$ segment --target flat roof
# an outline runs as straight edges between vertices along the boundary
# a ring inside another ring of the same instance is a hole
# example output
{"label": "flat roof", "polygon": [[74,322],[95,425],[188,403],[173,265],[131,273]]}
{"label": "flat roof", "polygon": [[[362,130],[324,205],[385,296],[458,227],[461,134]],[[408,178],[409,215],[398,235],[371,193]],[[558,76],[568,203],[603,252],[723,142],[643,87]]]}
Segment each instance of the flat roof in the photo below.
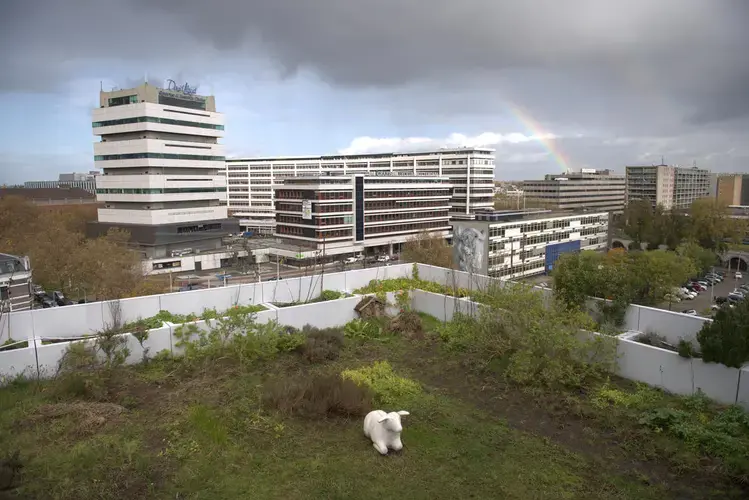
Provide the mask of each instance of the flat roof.
{"label": "flat roof", "polygon": [[496,150],[492,148],[452,148],[450,149],[445,149],[418,151],[377,153],[367,154],[338,154],[299,156],[267,156],[236,158],[227,158],[226,162],[259,161],[289,161],[310,160],[325,161],[348,160],[379,158],[385,159],[403,157],[410,157],[430,155],[464,154],[474,152],[482,154],[493,154]]}
{"label": "flat roof", "polygon": [[608,214],[608,211],[593,211],[587,212],[579,211],[569,212],[571,211],[549,210],[540,209],[538,210],[532,210],[520,211],[506,210],[487,212],[477,212],[475,215],[475,221],[479,222],[494,223],[504,223],[520,221],[542,220],[554,218],[571,217],[579,217]]}

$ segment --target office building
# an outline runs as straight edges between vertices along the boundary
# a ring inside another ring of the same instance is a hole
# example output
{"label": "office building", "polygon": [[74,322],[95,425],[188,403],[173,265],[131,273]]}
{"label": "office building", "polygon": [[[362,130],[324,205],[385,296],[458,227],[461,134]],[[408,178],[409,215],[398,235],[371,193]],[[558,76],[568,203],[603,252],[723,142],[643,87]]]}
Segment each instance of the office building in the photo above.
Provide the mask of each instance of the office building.
{"label": "office building", "polygon": [[570,215],[557,213],[547,210],[489,212],[477,215],[475,220],[453,220],[453,239],[454,261],[459,270],[503,278],[512,279],[551,272],[558,255],[567,252],[585,250],[604,250],[608,247],[609,212],[586,213]]}
{"label": "office building", "polygon": [[718,174],[717,181],[716,198],[719,203],[730,206],[749,206],[749,174]]}
{"label": "office building", "polygon": [[228,218],[226,203],[226,183],[223,146],[217,142],[224,135],[223,114],[216,112],[215,97],[199,95],[187,85],[177,87],[170,81],[170,88],[164,89],[146,83],[136,88],[100,93],[100,108],[93,110],[93,133],[101,139],[94,144],[95,164],[103,173],[96,178],[97,199],[105,205],[98,210],[98,221],[90,227],[91,234],[102,234],[113,226],[130,231],[131,242],[142,250],[145,258],[157,258],[179,253],[216,250],[222,247],[221,237],[238,230],[236,219]]}
{"label": "office building", "polygon": [[31,309],[32,299],[31,283],[32,277],[32,272],[28,257],[22,257],[0,253],[0,312],[4,313],[27,310]]}
{"label": "office building", "polygon": [[675,209],[679,210],[688,209],[695,200],[710,196],[710,171],[702,169],[663,165],[647,166],[626,166],[626,173],[627,203],[636,200],[645,200],[650,202],[652,206],[661,205],[666,209]]}
{"label": "office building", "polygon": [[28,181],[24,183],[24,187],[28,189],[61,188],[77,188],[82,189],[92,194],[96,193],[96,177],[100,173],[97,171],[91,171],[88,173],[75,173],[59,174],[59,179],[56,181]]}
{"label": "office building", "polygon": [[583,169],[578,172],[569,172],[565,174],[547,174],[543,180],[529,180],[523,181],[523,188],[527,199],[543,203],[545,207],[557,210],[580,210],[622,212],[625,204],[626,181],[624,175],[617,175],[608,170]]}
{"label": "office building", "polygon": [[71,187],[39,188],[0,188],[0,199],[13,196],[22,198],[35,205],[52,207],[66,205],[91,205],[97,203],[96,196],[88,191],[81,188]]}
{"label": "office building", "polygon": [[443,238],[450,238],[450,218],[452,186],[446,177],[402,175],[384,171],[385,175],[347,175],[335,173],[327,175],[307,175],[284,179],[282,183],[273,186],[275,192],[276,226],[275,236],[283,242],[299,246],[299,253],[315,250],[324,252],[326,256],[356,253],[394,253],[402,244],[423,231]]}
{"label": "office building", "polygon": [[272,235],[275,227],[274,194],[271,186],[291,177],[317,175],[328,172],[343,175],[365,175],[386,173],[441,177],[447,177],[454,188],[451,203],[451,217],[471,217],[476,211],[492,209],[494,180],[494,152],[490,149],[463,148],[414,153],[393,153],[362,155],[341,155],[298,157],[282,157],[231,159],[226,161],[226,170],[228,186],[228,206],[231,215],[238,218],[243,229]]}

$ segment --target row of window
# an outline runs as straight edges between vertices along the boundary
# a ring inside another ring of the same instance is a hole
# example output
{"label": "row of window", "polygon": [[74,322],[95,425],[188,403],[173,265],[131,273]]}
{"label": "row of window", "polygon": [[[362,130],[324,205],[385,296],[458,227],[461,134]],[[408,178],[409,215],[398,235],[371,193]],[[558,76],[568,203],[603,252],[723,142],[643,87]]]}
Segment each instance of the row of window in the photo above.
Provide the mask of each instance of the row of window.
{"label": "row of window", "polygon": [[365,209],[368,211],[373,210],[403,209],[412,208],[428,208],[444,206],[447,202],[443,200],[409,201],[410,200],[389,200],[387,201],[366,201]]}
{"label": "row of window", "polygon": [[129,153],[131,154],[107,155],[98,155],[94,157],[95,161],[123,160],[132,159],[161,159],[184,160],[215,161],[225,161],[225,156],[209,156],[199,155],[179,154],[157,153]]}
{"label": "row of window", "polygon": [[399,223],[388,225],[366,227],[365,232],[367,236],[383,233],[398,232],[402,232],[411,231],[409,232],[421,231],[431,229],[441,228],[449,225],[448,221],[426,221],[426,222],[399,224]]}
{"label": "row of window", "polygon": [[439,211],[426,211],[412,212],[390,213],[384,213],[365,215],[365,222],[402,221],[400,220],[418,219],[434,217],[441,217],[448,218],[449,216],[447,210],[441,210]]}
{"label": "row of window", "polygon": [[92,126],[94,128],[121,125],[137,123],[158,123],[170,125],[184,126],[193,127],[216,130],[224,130],[224,125],[218,125],[195,122],[191,121],[179,120],[147,116],[148,117],[136,117],[123,119],[102,121],[93,123]]}
{"label": "row of window", "polygon": [[417,197],[438,196],[450,196],[449,190],[443,189],[438,190],[426,190],[382,191],[366,191],[366,199],[389,198]]}
{"label": "row of window", "polygon": [[226,187],[209,187],[205,188],[199,187],[197,188],[134,188],[130,189],[114,188],[100,188],[96,190],[96,194],[159,194],[182,193],[203,193],[226,192]]}
{"label": "row of window", "polygon": [[138,103],[138,95],[130,95],[126,96],[111,98],[108,99],[108,106],[111,107],[130,104]]}

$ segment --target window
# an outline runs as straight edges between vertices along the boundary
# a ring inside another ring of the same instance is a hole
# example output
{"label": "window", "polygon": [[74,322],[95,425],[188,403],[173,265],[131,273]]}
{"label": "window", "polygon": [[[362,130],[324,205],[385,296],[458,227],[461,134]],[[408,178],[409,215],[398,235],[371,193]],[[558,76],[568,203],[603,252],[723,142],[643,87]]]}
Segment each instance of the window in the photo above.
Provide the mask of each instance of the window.
{"label": "window", "polygon": [[222,187],[209,187],[205,188],[199,187],[201,188],[135,188],[131,189],[111,188],[100,188],[96,190],[96,194],[161,194],[184,193],[203,193],[226,192],[226,188]]}
{"label": "window", "polygon": [[185,126],[218,130],[224,130],[224,125],[219,125],[180,120],[176,120],[164,118],[150,117],[136,117],[124,119],[103,121],[101,122],[95,122],[92,124],[93,128],[112,126],[136,123],[142,123],[146,122],[153,123],[159,123],[171,125]]}
{"label": "window", "polygon": [[218,230],[222,229],[222,223],[211,223],[209,224],[201,224],[188,226],[178,227],[177,230],[177,234],[185,234],[199,232],[211,231]]}
{"label": "window", "polygon": [[96,161],[122,160],[133,159],[143,159],[147,158],[154,159],[191,160],[210,161],[225,161],[225,156],[213,156],[195,155],[179,154],[157,153],[129,153],[131,154],[109,155],[98,155],[93,159]]}
{"label": "window", "polygon": [[131,96],[126,96],[111,98],[108,99],[108,106],[111,107],[130,104],[137,103],[138,99],[137,95],[129,95]]}

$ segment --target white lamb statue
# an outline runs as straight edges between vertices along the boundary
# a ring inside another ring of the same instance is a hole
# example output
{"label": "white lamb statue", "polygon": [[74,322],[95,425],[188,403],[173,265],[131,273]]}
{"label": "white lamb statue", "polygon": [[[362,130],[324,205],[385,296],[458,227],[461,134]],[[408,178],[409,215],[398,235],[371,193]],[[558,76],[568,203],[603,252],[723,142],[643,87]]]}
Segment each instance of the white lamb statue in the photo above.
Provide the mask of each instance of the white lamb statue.
{"label": "white lamb statue", "polygon": [[387,413],[381,410],[376,410],[367,414],[365,418],[363,427],[364,435],[372,440],[374,448],[382,455],[388,455],[388,448],[397,451],[401,450],[403,446],[400,436],[402,431],[401,416],[409,415],[408,411],[400,411]]}

